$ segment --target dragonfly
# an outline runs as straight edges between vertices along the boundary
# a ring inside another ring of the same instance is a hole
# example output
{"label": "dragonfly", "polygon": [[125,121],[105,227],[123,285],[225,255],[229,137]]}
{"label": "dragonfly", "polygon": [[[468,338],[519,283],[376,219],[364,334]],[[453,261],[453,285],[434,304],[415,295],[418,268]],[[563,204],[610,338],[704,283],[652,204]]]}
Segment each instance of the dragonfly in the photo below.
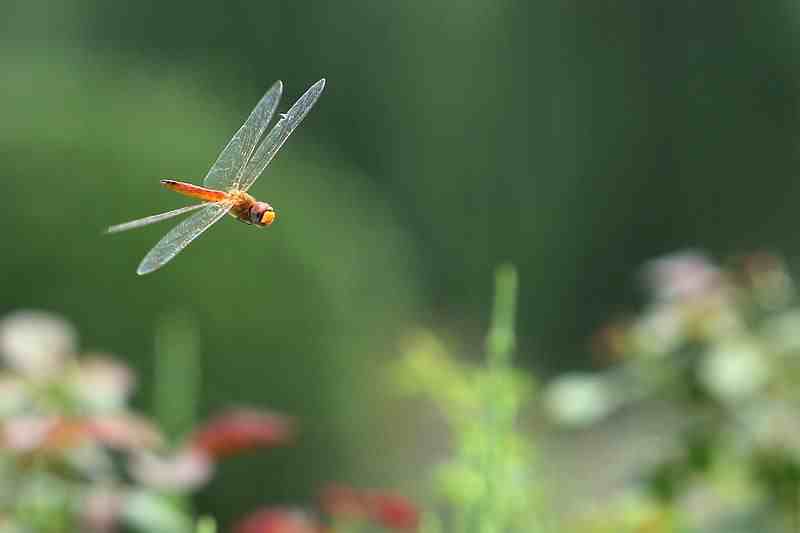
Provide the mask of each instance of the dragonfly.
{"label": "dragonfly", "polygon": [[118,233],[155,223],[187,213],[197,211],[172,229],[146,254],[135,272],[140,275],[148,274],[164,266],[211,226],[228,214],[245,223],[259,227],[269,227],[278,215],[269,203],[256,200],[248,191],[272,160],[282,146],[315,104],[324,89],[325,83],[324,77],[311,86],[280,118],[268,134],[264,135],[279,103],[283,88],[282,81],[275,82],[258,103],[244,123],[227,144],[204,178],[202,186],[171,179],[161,179],[161,184],[172,191],[202,201],[200,203],[116,225],[107,228],[106,233]]}

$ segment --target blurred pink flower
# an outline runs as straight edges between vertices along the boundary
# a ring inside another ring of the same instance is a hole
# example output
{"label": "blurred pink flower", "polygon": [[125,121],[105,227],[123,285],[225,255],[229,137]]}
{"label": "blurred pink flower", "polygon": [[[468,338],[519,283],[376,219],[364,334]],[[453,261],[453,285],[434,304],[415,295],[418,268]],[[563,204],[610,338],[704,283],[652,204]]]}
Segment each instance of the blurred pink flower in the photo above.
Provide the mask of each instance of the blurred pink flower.
{"label": "blurred pink flower", "polygon": [[146,451],[137,453],[132,458],[129,464],[130,475],[141,484],[160,490],[194,490],[205,484],[210,478],[213,473],[213,465],[209,457],[203,452],[196,449],[188,448],[178,452],[172,456],[162,457]]}
{"label": "blurred pink flower", "polygon": [[163,443],[163,437],[154,424],[145,418],[130,414],[116,414],[105,416],[97,416],[84,419],[81,423],[81,428],[86,435],[92,438],[102,445],[123,450],[137,450],[157,447]]}
{"label": "blurred pink flower", "polygon": [[16,311],[5,316],[0,322],[0,354],[10,368],[28,378],[35,379],[45,379],[63,370],[65,363],[76,354],[77,342],[77,333],[71,325],[56,315],[40,311]]}
{"label": "blurred pink flower", "polygon": [[319,523],[300,510],[279,507],[261,508],[246,517],[233,528],[234,533],[322,533],[323,529]]}
{"label": "blurred pink flower", "polygon": [[248,409],[237,409],[213,418],[194,433],[191,439],[191,444],[204,452],[213,459],[217,459],[259,447],[265,447],[286,444],[292,437],[292,425],[290,419],[280,415]]}
{"label": "blurred pink flower", "polygon": [[6,419],[0,426],[0,447],[19,453],[31,452],[44,446],[50,436],[60,423],[60,419],[55,416],[45,416],[27,415]]}
{"label": "blurred pink flower", "polygon": [[83,526],[82,530],[93,533],[112,533],[116,531],[124,503],[124,494],[112,487],[94,487],[84,496],[80,511],[80,520]]}
{"label": "blurred pink flower", "polygon": [[78,445],[88,440],[94,441],[101,446],[126,450],[135,450],[152,448],[161,444],[162,438],[157,429],[147,420],[133,415],[121,415],[71,418],[58,416],[24,416],[7,419],[0,424],[0,446],[18,452],[46,451],[50,452],[64,450]]}
{"label": "blurred pink flower", "polygon": [[668,255],[648,262],[644,268],[644,278],[657,299],[664,301],[685,301],[704,297],[720,288],[722,281],[722,274],[706,255],[697,251],[689,250]]}

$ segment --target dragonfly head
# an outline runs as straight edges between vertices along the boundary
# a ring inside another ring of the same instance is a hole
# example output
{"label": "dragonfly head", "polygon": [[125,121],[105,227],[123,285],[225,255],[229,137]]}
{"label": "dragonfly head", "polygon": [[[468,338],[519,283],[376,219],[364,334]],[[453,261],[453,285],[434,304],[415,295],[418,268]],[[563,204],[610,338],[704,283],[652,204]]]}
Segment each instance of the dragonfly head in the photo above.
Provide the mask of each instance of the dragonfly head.
{"label": "dragonfly head", "polygon": [[276,214],[272,206],[265,202],[256,202],[250,207],[249,214],[250,222],[260,226],[268,226],[272,224],[276,218]]}

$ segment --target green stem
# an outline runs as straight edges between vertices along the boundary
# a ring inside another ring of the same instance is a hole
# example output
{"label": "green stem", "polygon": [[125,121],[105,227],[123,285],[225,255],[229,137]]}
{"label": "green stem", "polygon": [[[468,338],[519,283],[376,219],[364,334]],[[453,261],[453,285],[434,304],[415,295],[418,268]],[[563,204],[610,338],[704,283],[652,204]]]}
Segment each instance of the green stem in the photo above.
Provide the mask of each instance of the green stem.
{"label": "green stem", "polygon": [[502,488],[497,484],[502,484],[505,480],[497,478],[504,476],[503,467],[503,445],[513,432],[514,412],[509,412],[504,403],[505,387],[509,386],[507,379],[512,366],[512,357],[515,344],[514,324],[518,281],[516,269],[512,265],[506,264],[497,268],[495,275],[495,288],[491,322],[487,339],[488,373],[492,377],[484,390],[485,422],[489,436],[489,443],[479,459],[478,469],[483,472],[486,486],[486,498],[477,505],[477,530],[481,533],[496,533],[503,522],[500,509]]}
{"label": "green stem", "polygon": [[202,517],[198,522],[196,530],[196,533],[216,533],[217,529],[216,524],[213,518],[207,517]]}
{"label": "green stem", "polygon": [[487,340],[488,361],[491,368],[505,368],[510,367],[515,342],[514,335],[514,325],[518,280],[516,268],[508,263],[497,268],[495,275],[495,288],[493,309],[490,328]]}

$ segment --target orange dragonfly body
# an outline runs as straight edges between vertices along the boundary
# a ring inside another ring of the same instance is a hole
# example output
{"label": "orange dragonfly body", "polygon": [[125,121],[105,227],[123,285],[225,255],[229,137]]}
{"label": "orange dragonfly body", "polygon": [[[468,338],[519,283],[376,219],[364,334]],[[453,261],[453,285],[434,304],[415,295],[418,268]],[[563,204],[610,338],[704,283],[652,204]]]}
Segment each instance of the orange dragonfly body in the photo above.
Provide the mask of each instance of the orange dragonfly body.
{"label": "orange dragonfly body", "polygon": [[137,268],[137,273],[143,275],[161,268],[207,229],[226,214],[230,214],[242,222],[260,227],[270,226],[276,218],[276,213],[270,204],[256,200],[247,192],[273,158],[286,140],[314,105],[325,85],[325,79],[321,79],[307,90],[280,119],[268,134],[264,134],[280,99],[283,84],[277,81],[261,99],[243,125],[229,142],[207,174],[202,186],[170,179],[161,180],[162,185],[183,195],[200,200],[201,203],[113,226],[107,229],[107,233],[115,233],[148,225],[192,211],[200,210],[167,233],[148,253]]}
{"label": "orange dragonfly body", "polygon": [[207,202],[228,202],[232,204],[230,214],[241,221],[250,224],[262,226],[270,226],[277,216],[271,205],[265,202],[257,201],[247,192],[236,190],[226,192],[208,188],[181,181],[164,179],[160,183],[167,188],[180,194]]}

